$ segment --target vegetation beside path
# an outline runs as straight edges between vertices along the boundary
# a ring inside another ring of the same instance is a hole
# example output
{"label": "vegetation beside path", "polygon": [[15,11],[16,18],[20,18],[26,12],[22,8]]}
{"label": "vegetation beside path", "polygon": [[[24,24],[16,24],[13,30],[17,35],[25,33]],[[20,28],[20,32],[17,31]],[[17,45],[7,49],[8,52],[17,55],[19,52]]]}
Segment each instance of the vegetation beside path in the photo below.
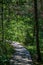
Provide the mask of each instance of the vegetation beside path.
{"label": "vegetation beside path", "polygon": [[10,65],[10,59],[11,59],[14,52],[15,52],[14,47],[10,45],[10,44],[6,42],[7,43],[4,42],[3,44],[1,41],[0,46],[0,65],[5,65],[9,64]]}

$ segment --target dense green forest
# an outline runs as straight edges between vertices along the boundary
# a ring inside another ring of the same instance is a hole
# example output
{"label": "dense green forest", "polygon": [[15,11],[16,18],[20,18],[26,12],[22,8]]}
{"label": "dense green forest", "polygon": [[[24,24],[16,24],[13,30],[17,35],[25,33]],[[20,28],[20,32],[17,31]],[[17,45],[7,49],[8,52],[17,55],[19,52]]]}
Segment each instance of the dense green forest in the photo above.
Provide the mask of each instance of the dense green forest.
{"label": "dense green forest", "polygon": [[[13,46],[12,46],[7,42],[5,41],[8,40],[14,41],[22,43],[22,45],[26,47],[28,51],[29,50],[30,51],[33,61],[34,65],[36,64],[37,65],[37,63],[36,63],[38,52],[37,54],[38,50],[40,55],[41,52],[41,59],[39,58],[41,60],[40,65],[42,64],[43,60],[43,0],[0,0],[0,62],[1,64],[0,65],[7,65],[7,63],[11,57],[13,53],[14,51],[15,53]],[[37,46],[37,41],[39,43]],[[36,34],[37,32],[38,34],[39,35]],[[39,47],[39,50],[36,49],[38,49]],[[37,22],[39,23],[36,23]],[[37,47],[38,45],[38,48]]]}

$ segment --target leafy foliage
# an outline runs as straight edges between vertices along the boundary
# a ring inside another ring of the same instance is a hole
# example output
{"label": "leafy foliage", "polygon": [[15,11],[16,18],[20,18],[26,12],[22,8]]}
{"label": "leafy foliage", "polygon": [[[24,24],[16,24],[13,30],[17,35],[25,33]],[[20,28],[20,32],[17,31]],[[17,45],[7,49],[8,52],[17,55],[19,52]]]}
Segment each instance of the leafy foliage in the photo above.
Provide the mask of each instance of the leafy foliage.
{"label": "leafy foliage", "polygon": [[[5,62],[9,62],[10,58],[11,58],[13,53],[15,52],[13,47],[8,43],[0,43],[0,64],[2,65],[2,64],[5,65],[7,63]],[[4,64],[4,63],[5,63],[5,64]]]}
{"label": "leafy foliage", "polygon": [[[34,34],[34,23],[35,25],[34,16],[34,10],[33,6],[34,8],[33,4],[33,0],[6,0],[8,1],[4,0],[3,1],[3,22],[4,34],[4,40],[8,40],[17,41],[22,43],[27,47],[25,48],[29,49],[33,57],[34,57],[34,52],[36,55],[36,42],[33,32]],[[13,51],[13,47],[9,45],[11,44],[8,43],[0,43],[0,60],[2,61],[6,59],[9,59],[11,56],[13,52],[11,51]],[[43,53],[43,35],[42,37],[43,33],[43,20],[41,16],[40,18],[40,14],[41,10],[39,4],[40,4],[39,0],[38,1],[38,8],[39,12],[38,10],[39,20],[39,27],[40,25],[39,30],[39,37],[40,45],[41,53]],[[1,7],[2,9],[2,3],[1,3],[0,4],[0,42],[2,39],[2,19],[1,21],[2,17],[1,16],[2,11]],[[0,2],[2,1],[2,0],[0,0]],[[4,65],[3,63],[2,65]]]}

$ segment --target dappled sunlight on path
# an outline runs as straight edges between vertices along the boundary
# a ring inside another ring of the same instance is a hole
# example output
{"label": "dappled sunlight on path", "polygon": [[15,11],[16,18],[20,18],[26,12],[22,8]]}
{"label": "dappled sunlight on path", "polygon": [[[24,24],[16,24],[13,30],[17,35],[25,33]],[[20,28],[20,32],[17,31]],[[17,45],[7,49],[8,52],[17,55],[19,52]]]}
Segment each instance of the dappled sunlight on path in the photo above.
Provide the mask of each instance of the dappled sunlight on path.
{"label": "dappled sunlight on path", "polygon": [[10,44],[14,46],[16,51],[13,56],[13,57],[10,61],[11,63],[9,64],[14,65],[32,65],[32,61],[30,53],[19,43],[15,42],[12,42],[14,43]]}

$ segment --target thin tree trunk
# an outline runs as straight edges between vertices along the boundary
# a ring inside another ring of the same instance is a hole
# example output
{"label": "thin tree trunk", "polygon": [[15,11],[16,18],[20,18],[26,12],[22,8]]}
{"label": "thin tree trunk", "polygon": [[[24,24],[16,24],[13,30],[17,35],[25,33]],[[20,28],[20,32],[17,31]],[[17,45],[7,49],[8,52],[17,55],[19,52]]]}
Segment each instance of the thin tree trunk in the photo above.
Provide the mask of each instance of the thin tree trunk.
{"label": "thin tree trunk", "polygon": [[43,0],[40,0],[41,8],[42,12],[43,10]]}
{"label": "thin tree trunk", "polygon": [[2,1],[2,10],[1,14],[2,26],[2,44],[4,41],[4,31],[3,20],[3,0]]}
{"label": "thin tree trunk", "polygon": [[40,49],[39,44],[39,30],[38,19],[38,15],[37,4],[37,0],[34,0],[34,5],[35,13],[35,17],[36,29],[35,27],[36,31],[36,42],[37,54],[37,61],[40,61],[41,59]]}

